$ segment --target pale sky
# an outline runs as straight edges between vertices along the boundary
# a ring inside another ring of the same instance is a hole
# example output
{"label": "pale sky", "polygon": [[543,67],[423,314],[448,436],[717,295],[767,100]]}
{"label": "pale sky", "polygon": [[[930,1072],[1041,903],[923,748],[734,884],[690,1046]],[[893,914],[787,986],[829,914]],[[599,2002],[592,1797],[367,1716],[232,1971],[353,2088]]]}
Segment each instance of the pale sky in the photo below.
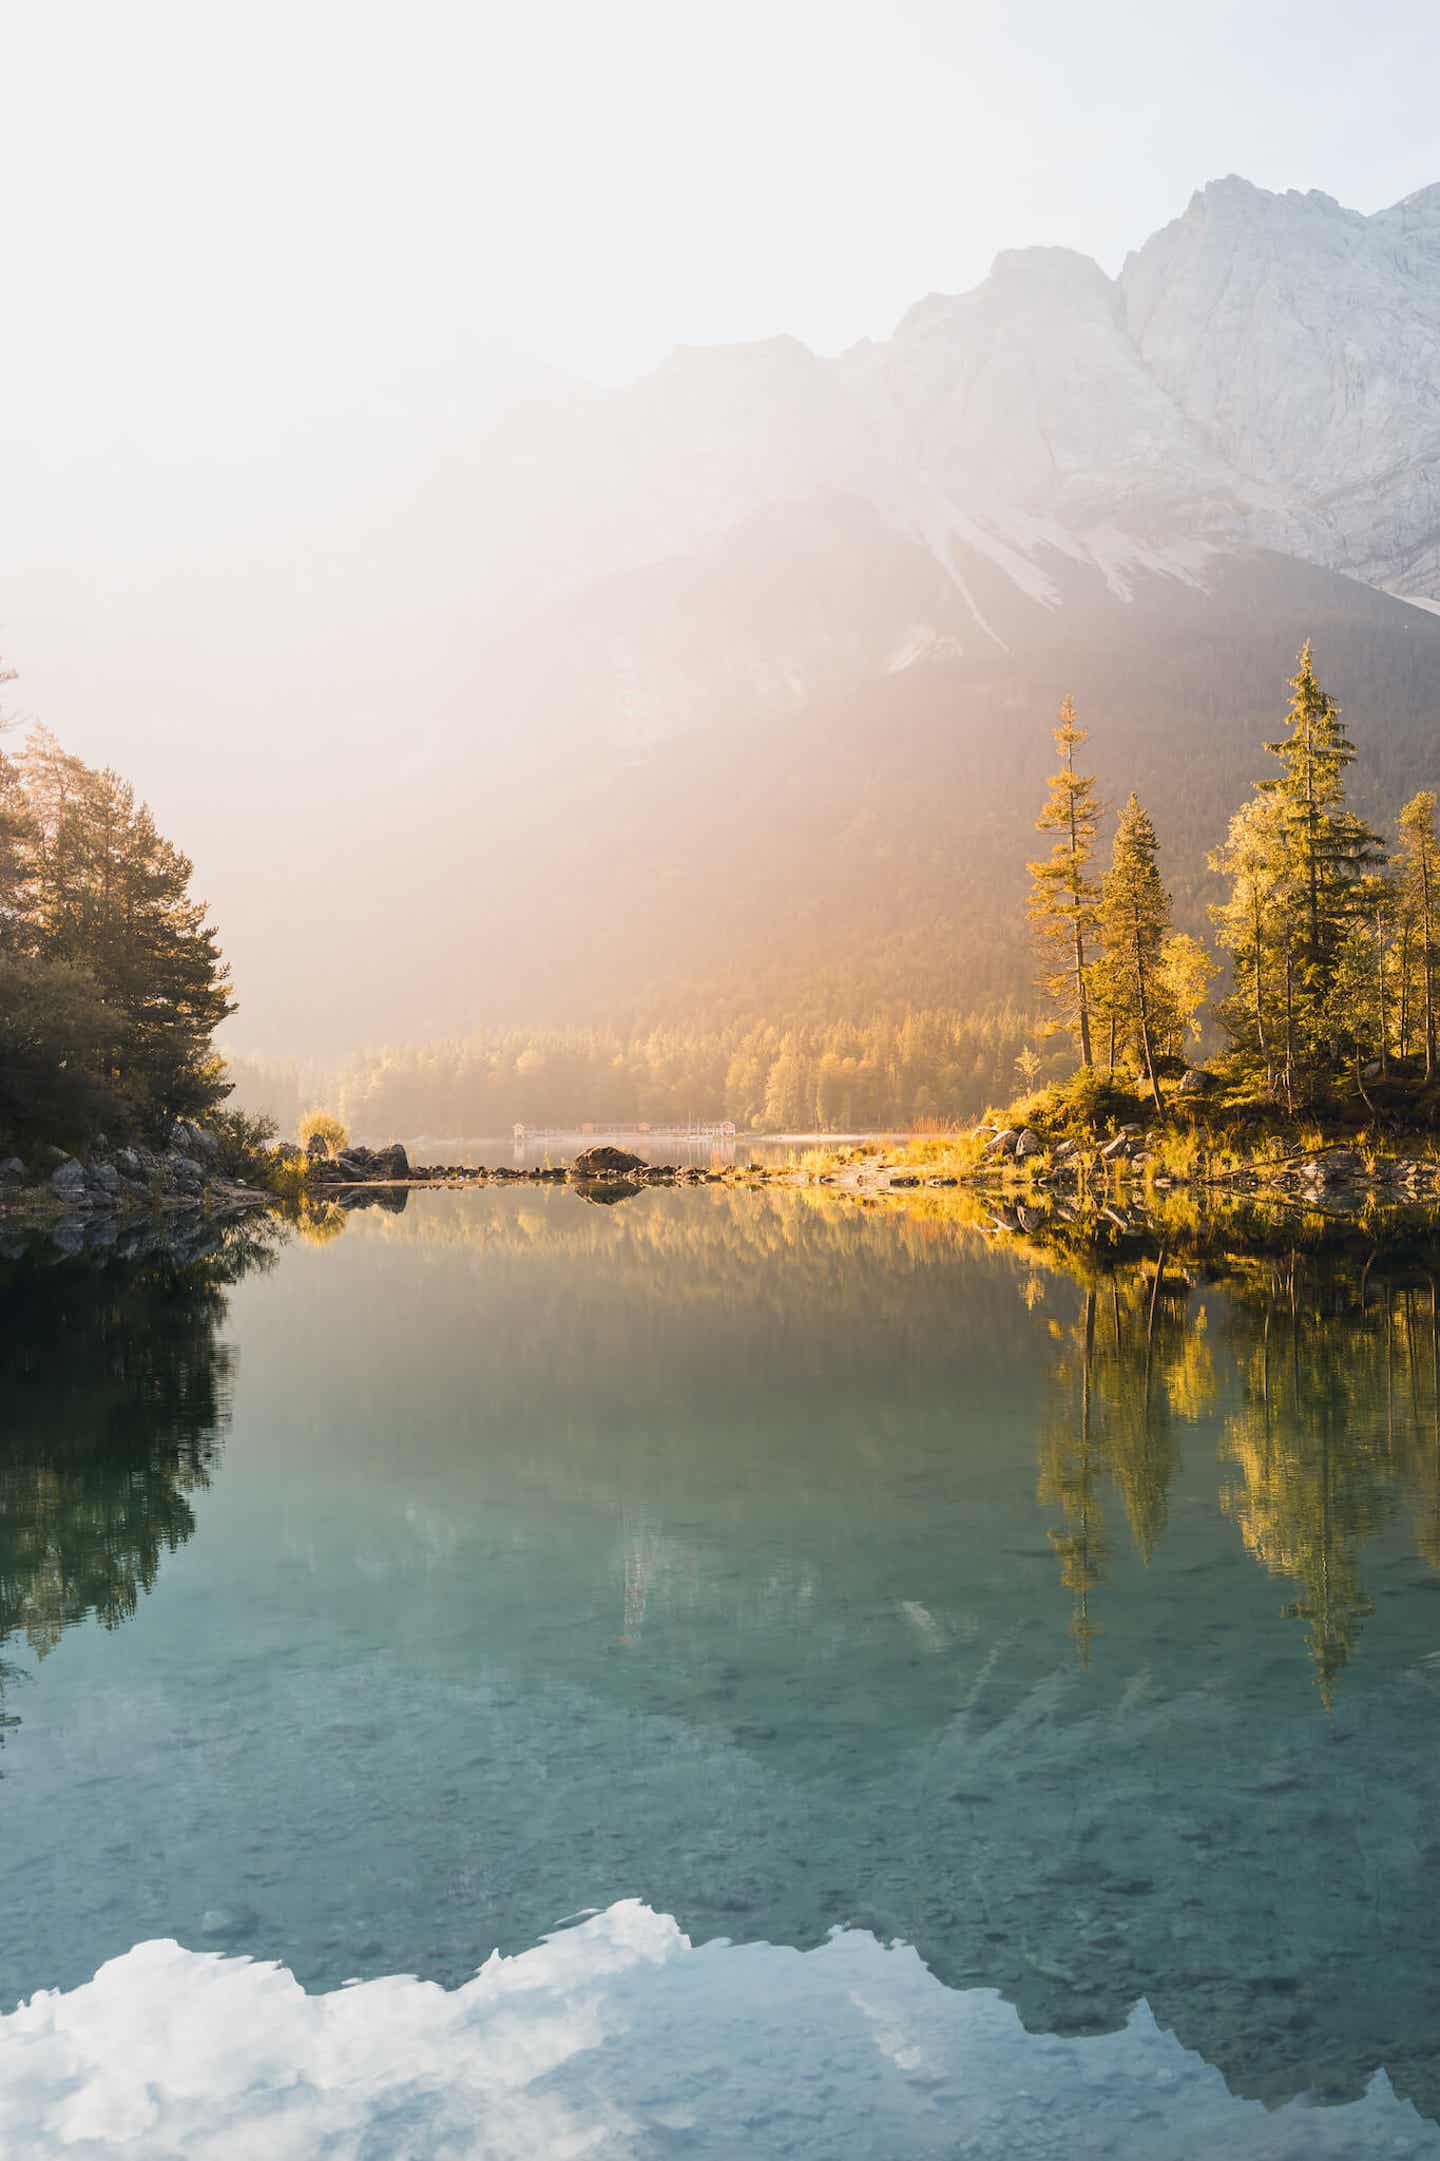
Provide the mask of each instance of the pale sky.
{"label": "pale sky", "polygon": [[887,330],[917,296],[974,283],[1000,246],[1062,241],[1114,267],[1206,179],[1233,169],[1266,186],[1318,186],[1367,211],[1440,177],[1440,11],[1417,0],[1121,5],[1115,0],[726,0],[468,0],[0,0],[0,196],[6,206],[0,440],[70,457],[125,444],[166,455],[246,456],[292,424],[365,406],[394,380],[451,368],[470,342],[500,336],[566,370],[609,381],[651,366],[676,342],[744,339],[789,330],[824,352]]}

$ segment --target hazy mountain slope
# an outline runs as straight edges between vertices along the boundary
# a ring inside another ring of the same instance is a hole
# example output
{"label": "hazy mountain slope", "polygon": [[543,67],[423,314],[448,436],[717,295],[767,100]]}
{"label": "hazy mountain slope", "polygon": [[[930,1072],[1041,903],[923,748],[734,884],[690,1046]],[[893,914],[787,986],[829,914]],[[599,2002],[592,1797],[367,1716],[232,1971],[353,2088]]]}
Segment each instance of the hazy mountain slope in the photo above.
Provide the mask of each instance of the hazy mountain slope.
{"label": "hazy mountain slope", "polygon": [[[239,966],[243,1041],[298,1051],[479,1024],[729,1002],[775,1010],[1024,993],[1028,976],[1019,905],[1056,702],[1075,691],[1109,799],[1136,783],[1152,802],[1181,898],[1199,921],[1202,858],[1262,761],[1297,645],[1309,634],[1362,742],[1375,814],[1439,774],[1440,620],[1410,601],[1440,603],[1440,188],[1367,218],[1318,195],[1272,196],[1234,179],[1209,186],[1113,278],[1066,249],[1004,253],[975,292],[920,301],[889,337],[824,360],[791,339],[679,353],[638,383],[603,393],[542,381],[468,419],[447,458],[429,436],[410,486],[396,435],[385,437],[384,484],[367,511],[353,473],[333,546],[307,528],[296,564],[246,536],[240,583],[201,563],[209,600],[287,590],[295,616],[336,605],[324,637],[309,637],[296,696],[325,726],[289,725],[261,800],[244,797],[244,762],[231,755],[213,829],[181,827],[204,868],[241,848],[246,808],[263,813],[278,859],[265,888],[208,876]],[[321,645],[346,669],[347,699],[325,699]],[[171,611],[184,637],[189,588]]]}
{"label": "hazy mountain slope", "polygon": [[[722,724],[711,714],[680,735],[574,765],[550,762],[527,782],[431,811],[406,903],[428,925],[424,967],[388,984],[385,1034],[452,1028],[429,988],[438,969],[453,1014],[555,1020],[689,1012],[858,1013],[912,999],[966,1003],[1025,991],[1031,969],[1023,929],[1024,862],[1037,844],[1031,825],[1053,757],[1049,729],[1060,695],[1074,690],[1107,802],[1138,785],[1155,812],[1182,915],[1200,928],[1212,889],[1203,867],[1231,809],[1270,763],[1260,745],[1275,730],[1295,649],[1310,630],[1363,754],[1358,784],[1362,805],[1383,820],[1435,758],[1440,692],[1440,620],[1358,583],[1274,554],[1247,553],[1219,561],[1205,589],[1148,573],[1125,604],[1093,572],[1087,601],[1057,611],[1026,600],[1004,622],[1013,644],[938,645],[901,668],[872,664],[796,703]],[[658,677],[690,640],[694,617],[675,612],[674,565],[625,580],[607,609],[631,624],[635,669]],[[763,578],[766,550],[747,532],[730,583],[710,556],[692,565],[696,593],[714,597],[743,585],[742,566]],[[803,521],[790,518],[767,536],[807,591],[818,582],[798,551]],[[918,594],[917,558],[894,558],[896,614]],[[828,547],[835,529],[818,519],[812,530]]]}

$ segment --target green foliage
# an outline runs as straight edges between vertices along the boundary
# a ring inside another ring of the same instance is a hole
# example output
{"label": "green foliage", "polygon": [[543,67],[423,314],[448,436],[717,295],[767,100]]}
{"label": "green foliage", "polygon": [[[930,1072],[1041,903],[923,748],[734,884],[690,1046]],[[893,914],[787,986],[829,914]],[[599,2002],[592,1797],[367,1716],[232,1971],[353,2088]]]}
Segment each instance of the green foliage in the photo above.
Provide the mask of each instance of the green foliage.
{"label": "green foliage", "polygon": [[1156,1055],[1162,1028],[1174,1033],[1174,1016],[1164,1012],[1166,980],[1162,971],[1162,955],[1169,931],[1170,901],[1157,868],[1158,843],[1152,820],[1132,791],[1120,814],[1113,845],[1112,862],[1102,882],[1098,922],[1104,943],[1103,982],[1112,1069],[1118,1055],[1131,1055],[1148,1079],[1151,1094],[1157,1098]]}
{"label": "green foliage", "polygon": [[255,1114],[230,1106],[210,1113],[205,1122],[208,1130],[214,1134],[219,1146],[219,1166],[228,1176],[249,1178],[268,1162],[268,1143],[276,1137],[277,1127],[274,1119],[264,1114]]}
{"label": "green foliage", "polygon": [[38,729],[18,757],[0,756],[0,958],[6,970],[0,1029],[0,1125],[14,1135],[80,1139],[103,1123],[109,1133],[163,1133],[177,1116],[202,1116],[222,1101],[230,1086],[210,1046],[214,1029],[233,1009],[226,970],[203,905],[190,897],[190,861],[160,835],[148,809],[115,773],[88,767]]}
{"label": "green foliage", "polygon": [[110,1017],[89,975],[72,965],[0,950],[0,1132],[23,1147],[45,1139],[74,1148],[82,1145],[109,1120],[123,1126],[128,1119],[111,1120],[117,1106],[103,1079],[103,1062],[111,1039]]}
{"label": "green foliage", "polygon": [[1120,1078],[1094,1067],[1080,1069],[1067,1078],[1012,1106],[1005,1114],[1006,1122],[1026,1124],[1047,1139],[1090,1137],[1139,1118],[1143,1108],[1140,1097]]}

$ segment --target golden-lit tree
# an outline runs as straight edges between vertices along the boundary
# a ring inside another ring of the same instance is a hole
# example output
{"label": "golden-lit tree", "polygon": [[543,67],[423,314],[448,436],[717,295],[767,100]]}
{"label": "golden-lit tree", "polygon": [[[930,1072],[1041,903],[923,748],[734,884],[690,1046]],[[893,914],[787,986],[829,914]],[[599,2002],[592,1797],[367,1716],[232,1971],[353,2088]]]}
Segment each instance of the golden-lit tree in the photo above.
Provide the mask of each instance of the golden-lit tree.
{"label": "golden-lit tree", "polygon": [[1073,1032],[1082,1067],[1093,1065],[1089,970],[1098,924],[1098,892],[1090,870],[1100,814],[1094,776],[1076,771],[1076,753],[1088,739],[1088,731],[1077,725],[1072,697],[1065,697],[1053,735],[1062,763],[1048,781],[1049,793],[1036,823],[1037,831],[1058,835],[1049,857],[1028,864],[1031,881],[1029,913],[1046,965],[1042,983],[1057,1016],[1054,1026]]}

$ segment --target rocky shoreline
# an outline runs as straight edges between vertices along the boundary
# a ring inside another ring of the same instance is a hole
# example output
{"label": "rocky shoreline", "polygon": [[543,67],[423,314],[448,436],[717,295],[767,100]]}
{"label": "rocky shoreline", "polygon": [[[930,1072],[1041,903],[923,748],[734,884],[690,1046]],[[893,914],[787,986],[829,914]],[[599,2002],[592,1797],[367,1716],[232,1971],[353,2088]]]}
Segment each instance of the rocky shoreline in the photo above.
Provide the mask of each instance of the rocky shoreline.
{"label": "rocky shoreline", "polygon": [[96,1143],[85,1159],[62,1154],[40,1175],[13,1157],[0,1162],[0,1218],[43,1223],[92,1223],[98,1229],[82,1243],[115,1244],[120,1233],[103,1227],[193,1210],[213,1217],[284,1206],[288,1197],[269,1182],[276,1169],[299,1169],[302,1194],[343,1207],[402,1206],[410,1190],[522,1185],[567,1186],[584,1200],[607,1206],[657,1186],[818,1186],[867,1202],[961,1189],[985,1210],[994,1231],[1026,1234],[1093,1224],[1100,1235],[1147,1231],[1167,1208],[1184,1201],[1204,1212],[1233,1203],[1339,1219],[1440,1210],[1440,1156],[1380,1155],[1341,1143],[1223,1168],[1200,1156],[1188,1171],[1165,1168],[1158,1154],[1159,1131],[1128,1123],[1105,1137],[1055,1139],[1025,1127],[983,1126],[968,1137],[982,1146],[977,1160],[951,1169],[866,1145],[839,1149],[827,1163],[702,1167],[648,1162],[627,1149],[601,1143],[562,1165],[413,1164],[400,1141],[375,1149],[354,1143],[334,1152],[277,1140],[249,1178],[227,1170],[215,1135],[182,1122],[163,1149]]}
{"label": "rocky shoreline", "polygon": [[14,1155],[0,1161],[0,1214],[42,1219],[57,1216],[123,1217],[131,1214],[196,1210],[231,1212],[270,1205],[271,1192],[225,1170],[217,1137],[195,1124],[180,1122],[164,1149],[132,1144],[113,1148],[99,1135],[84,1159],[55,1148],[48,1152],[52,1160],[40,1172]]}

